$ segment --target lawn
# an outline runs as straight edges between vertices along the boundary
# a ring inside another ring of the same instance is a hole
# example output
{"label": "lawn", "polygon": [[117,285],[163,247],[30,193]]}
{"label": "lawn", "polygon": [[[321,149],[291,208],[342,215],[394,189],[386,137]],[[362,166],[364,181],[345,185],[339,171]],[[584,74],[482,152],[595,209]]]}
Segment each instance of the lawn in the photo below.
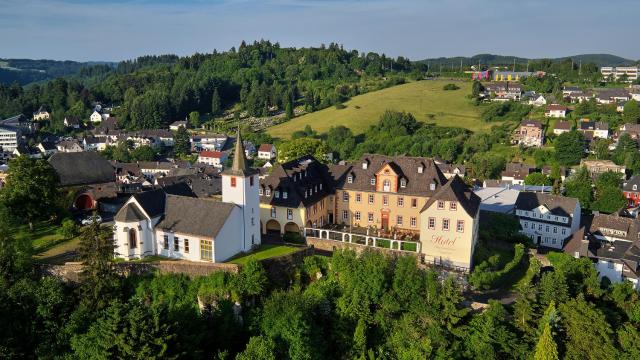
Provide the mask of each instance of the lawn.
{"label": "lawn", "polygon": [[453,126],[466,128],[475,131],[485,131],[498,123],[485,123],[480,120],[481,108],[473,105],[467,97],[471,92],[471,82],[456,82],[460,89],[447,91],[443,90],[443,86],[452,81],[438,80],[425,80],[405,84],[357,96],[343,104],[347,107],[341,110],[332,107],[298,117],[284,123],[272,127],[267,130],[272,136],[282,138],[289,138],[294,131],[303,129],[307,124],[319,132],[326,132],[331,126],[343,125],[351,128],[355,135],[362,133],[371,125],[376,123],[384,111],[391,110],[410,112],[420,121],[446,126]]}
{"label": "lawn", "polygon": [[261,245],[258,249],[250,253],[246,254],[242,254],[235,257],[227,262],[241,265],[245,265],[248,261],[252,259],[257,260],[262,260],[274,257],[276,257],[292,253],[300,250],[300,248],[291,246],[281,245]]}
{"label": "lawn", "polygon": [[73,260],[73,257],[69,255],[77,249],[79,242],[79,238],[65,239],[58,232],[60,225],[49,222],[41,222],[34,224],[33,232],[29,230],[28,225],[22,225],[13,229],[13,236],[18,240],[26,240],[31,241],[36,259],[43,262],[60,263]]}

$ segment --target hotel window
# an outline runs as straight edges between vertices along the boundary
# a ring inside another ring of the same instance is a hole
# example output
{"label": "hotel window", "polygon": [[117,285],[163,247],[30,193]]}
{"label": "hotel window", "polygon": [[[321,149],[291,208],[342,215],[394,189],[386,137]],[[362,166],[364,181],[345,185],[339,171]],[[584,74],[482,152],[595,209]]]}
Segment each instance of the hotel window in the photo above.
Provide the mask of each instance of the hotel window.
{"label": "hotel window", "polygon": [[456,228],[457,232],[464,232],[464,220],[458,220],[457,222],[457,226]]}
{"label": "hotel window", "polygon": [[347,181],[347,183],[351,184],[352,182],[353,184],[353,178],[352,176],[348,176]]}
{"label": "hotel window", "polygon": [[280,193],[277,189],[274,193],[274,197],[277,198],[279,198]]}
{"label": "hotel window", "polygon": [[368,215],[368,222],[372,223],[374,220],[374,214],[371,212],[369,212]]}
{"label": "hotel window", "polygon": [[344,202],[348,202],[349,200],[349,196],[348,192],[344,191],[343,191],[342,195],[343,195],[342,197]]}
{"label": "hotel window", "polygon": [[543,225],[541,224],[538,225],[538,230],[541,231],[542,231],[543,227]]}
{"label": "hotel window", "polygon": [[434,217],[429,217],[428,222],[428,227],[429,229],[434,230],[436,225],[436,221]]}
{"label": "hotel window", "polygon": [[370,204],[374,204],[374,196],[373,194],[369,194],[368,197],[368,203]]}
{"label": "hotel window", "polygon": [[412,208],[416,208],[417,206],[417,198],[412,198],[411,201],[411,206]]}
{"label": "hotel window", "polygon": [[402,207],[403,207],[404,203],[404,198],[402,197],[398,197],[397,200],[397,206]]}
{"label": "hotel window", "polygon": [[437,204],[437,209],[440,210],[444,209],[445,207],[445,202],[443,201],[438,201]]}
{"label": "hotel window", "polygon": [[557,233],[558,229],[558,228],[554,226],[553,231],[553,233]]}
{"label": "hotel window", "polygon": [[287,209],[287,218],[288,220],[292,220],[293,218],[293,213],[292,209]]}
{"label": "hotel window", "polygon": [[174,251],[178,252],[179,250],[179,239],[178,237],[174,237]]}
{"label": "hotel window", "polygon": [[442,230],[447,231],[449,231],[450,220],[448,219],[443,219],[442,222]]}
{"label": "hotel window", "polygon": [[231,177],[230,182],[231,180],[231,187],[236,187],[236,177]]}
{"label": "hotel window", "polygon": [[406,179],[401,179],[400,184],[401,187],[404,188],[406,187]]}
{"label": "hotel window", "polygon": [[456,211],[457,209],[457,203],[453,201],[451,202],[450,203],[450,210],[452,211]]}
{"label": "hotel window", "polygon": [[361,193],[356,193],[355,199],[356,203],[360,203],[361,201]]}
{"label": "hotel window", "polygon": [[550,226],[548,225],[546,225],[545,229],[545,233],[546,231],[547,233],[550,232]]}
{"label": "hotel window", "polygon": [[263,190],[261,187],[259,190],[259,195],[262,196],[263,196]]}
{"label": "hotel window", "polygon": [[277,214],[276,207],[272,207],[271,210],[271,216],[272,218],[276,218],[277,216]]}
{"label": "hotel window", "polygon": [[357,221],[361,221],[361,213],[360,211],[356,211],[355,214],[355,220]]}
{"label": "hotel window", "polygon": [[212,261],[213,259],[213,245],[211,240],[205,240],[201,239],[200,242],[200,252],[201,260],[208,261]]}
{"label": "hotel window", "polygon": [[370,183],[371,185],[375,185],[376,184],[376,180],[375,178],[371,178]]}
{"label": "hotel window", "polygon": [[164,240],[163,247],[166,250],[170,249],[169,248],[169,236],[165,234],[163,240]]}
{"label": "hotel window", "polygon": [[566,235],[566,228],[562,228],[562,232],[561,230],[562,234],[562,235]]}
{"label": "hotel window", "polygon": [[388,197],[389,196],[385,195],[383,197],[383,206],[388,206],[389,200],[388,202]]}
{"label": "hotel window", "polygon": [[411,217],[410,220],[410,226],[413,228],[417,227],[417,218],[415,217]]}
{"label": "hotel window", "polygon": [[391,190],[390,185],[390,180],[386,179],[384,180],[383,181],[383,191],[389,191]]}
{"label": "hotel window", "polygon": [[343,220],[348,220],[349,216],[348,217],[348,212],[347,210],[343,210],[342,215]]}
{"label": "hotel window", "polygon": [[267,188],[265,191],[266,196],[270,196],[271,194],[271,192],[270,188]]}
{"label": "hotel window", "polygon": [[189,239],[184,239],[184,251],[185,253],[189,253]]}
{"label": "hotel window", "polygon": [[403,224],[403,217],[399,215],[398,214],[396,221],[396,222],[398,226],[402,226]]}

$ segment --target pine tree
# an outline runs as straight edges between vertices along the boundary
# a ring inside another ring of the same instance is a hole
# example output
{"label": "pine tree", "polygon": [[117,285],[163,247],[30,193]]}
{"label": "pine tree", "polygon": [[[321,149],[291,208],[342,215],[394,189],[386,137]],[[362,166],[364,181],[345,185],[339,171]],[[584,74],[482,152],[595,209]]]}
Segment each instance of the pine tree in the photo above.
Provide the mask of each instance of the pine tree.
{"label": "pine tree", "polygon": [[221,112],[221,101],[220,97],[217,86],[214,90],[212,98],[212,107],[211,114],[214,116],[218,116]]}
{"label": "pine tree", "polygon": [[285,111],[286,117],[287,119],[291,119],[294,117],[293,104],[292,100],[288,99],[287,100],[285,107]]}
{"label": "pine tree", "polygon": [[542,334],[539,339],[535,349],[534,360],[555,360],[559,359],[557,347],[552,334],[551,326],[548,322],[544,327]]}
{"label": "pine tree", "polygon": [[179,127],[175,134],[174,139],[174,152],[178,155],[190,155],[190,142],[189,135],[187,131],[184,127]]}

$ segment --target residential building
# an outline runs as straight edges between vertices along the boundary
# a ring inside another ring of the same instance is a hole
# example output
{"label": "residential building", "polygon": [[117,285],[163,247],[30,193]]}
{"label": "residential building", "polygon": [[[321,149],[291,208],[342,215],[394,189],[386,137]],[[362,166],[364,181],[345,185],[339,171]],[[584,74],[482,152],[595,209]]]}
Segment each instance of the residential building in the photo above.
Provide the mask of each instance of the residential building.
{"label": "residential building", "polygon": [[630,96],[628,90],[620,88],[603,88],[601,89],[596,89],[596,94],[595,98],[598,103],[603,104],[615,104],[619,102],[625,102],[630,100]]}
{"label": "residential building", "polygon": [[601,72],[602,76],[605,81],[616,81],[635,82],[640,77],[638,77],[640,69],[638,66],[619,66],[617,67],[601,67]]}
{"label": "residential building", "polygon": [[566,132],[570,132],[573,126],[571,121],[566,121],[560,120],[562,121],[557,121],[554,127],[553,132],[555,135],[561,135],[561,134]]}
{"label": "residential building", "polygon": [[46,110],[47,109],[43,106],[40,106],[40,107],[37,111],[33,113],[33,120],[36,121],[49,120],[50,116],[50,112]]}
{"label": "residential building", "polygon": [[572,86],[564,86],[562,90],[563,97],[572,96],[573,94],[577,94],[582,93],[582,89],[578,87]]}
{"label": "residential building", "polygon": [[543,126],[539,121],[529,120],[523,120],[520,125],[514,132],[512,138],[512,144],[521,144],[525,146],[542,146],[544,143],[544,130]]}
{"label": "residential building", "polygon": [[538,245],[562,250],[565,240],[573,235],[580,228],[581,211],[581,207],[578,199],[560,196],[539,193],[525,192],[521,192],[518,196],[515,207],[517,216],[521,226],[521,232],[532,239],[533,242]]}
{"label": "residential building", "polygon": [[169,125],[169,129],[172,131],[176,131],[181,127],[186,128],[184,129],[188,128],[188,121],[184,120],[177,120],[179,121],[175,121]]}
{"label": "residential building", "polygon": [[529,97],[528,104],[531,105],[538,107],[543,106],[547,104],[547,99],[541,94],[536,94]]}
{"label": "residential building", "polygon": [[600,174],[609,171],[619,173],[621,174],[621,178],[626,178],[626,171],[625,167],[617,164],[610,160],[593,160],[581,159],[581,166],[586,167],[587,170],[592,177],[595,178]]}
{"label": "residential building", "polygon": [[39,149],[30,147],[22,144],[21,144],[15,149],[14,149],[12,154],[15,156],[25,156],[30,158],[37,159],[42,158],[43,154],[41,153]]}
{"label": "residential building", "polygon": [[247,158],[248,159],[253,159],[253,158],[256,154],[256,149],[253,143],[245,140],[244,142],[243,140],[243,144],[245,151],[245,155]]}
{"label": "residential building", "polygon": [[609,128],[607,123],[603,122],[598,122],[586,121],[582,120],[578,122],[578,126],[577,130],[585,135],[585,138],[596,138],[607,139],[609,136]]}
{"label": "residential building", "polygon": [[466,167],[463,165],[452,164],[442,163],[437,163],[437,165],[445,177],[448,179],[452,178],[457,175],[463,178],[466,176]]}
{"label": "residential building", "polygon": [[624,196],[627,199],[629,207],[636,207],[640,206],[640,175],[634,175],[629,179],[624,182],[622,188]]}
{"label": "residential building", "polygon": [[198,163],[205,164],[213,166],[217,168],[222,168],[224,163],[227,159],[227,154],[219,151],[201,151],[198,155]]}
{"label": "residential building", "polygon": [[548,117],[561,118],[565,118],[568,111],[568,109],[566,106],[555,104],[550,104],[552,105],[548,105],[545,112],[545,116]]}
{"label": "residential building", "polygon": [[496,100],[508,101],[509,100],[519,101],[522,95],[523,91],[523,87],[521,84],[510,82],[493,82],[484,84],[485,91]]}
{"label": "residential building", "polygon": [[49,156],[57,152],[57,148],[53,143],[46,141],[39,143],[37,147],[40,152],[45,156]]}
{"label": "residential building", "polygon": [[480,211],[486,211],[507,214],[515,214],[515,204],[520,191],[504,187],[483,187],[473,191],[480,199]]}
{"label": "residential building", "polygon": [[3,151],[8,152],[12,152],[18,147],[18,143],[21,131],[19,129],[12,126],[0,125],[0,147]]}
{"label": "residential building", "polygon": [[93,123],[100,123],[103,119],[103,118],[100,112],[94,110],[94,111],[90,116],[90,121]]}
{"label": "residential building", "polygon": [[275,145],[271,144],[261,144],[259,148],[258,149],[258,153],[257,155],[258,159],[271,160],[276,158],[277,154]]}
{"label": "residential building", "polygon": [[80,128],[80,120],[78,117],[72,116],[65,116],[63,123],[65,127],[69,128],[78,129]]}
{"label": "residential building", "polygon": [[58,152],[64,153],[81,152],[83,151],[83,148],[77,140],[73,139],[71,140],[64,140],[60,142],[56,145]]}
{"label": "residential building", "polygon": [[507,163],[506,168],[501,174],[501,180],[506,181],[511,181],[512,184],[519,185],[523,185],[525,180],[526,176],[535,171],[535,168],[527,164],[521,163]]}
{"label": "residential building", "polygon": [[164,189],[133,195],[115,217],[116,250],[115,255],[126,260],[135,259],[155,255],[200,262],[223,262],[241,252],[248,251],[261,243],[259,217],[258,175],[256,171],[248,167],[241,141],[237,141],[233,166],[222,174],[222,201],[218,201],[166,194]]}
{"label": "residential building", "polygon": [[104,138],[92,137],[85,137],[82,143],[85,151],[101,151],[105,150],[108,144],[108,139]]}
{"label": "residential building", "polygon": [[193,150],[198,152],[204,150],[219,151],[223,150],[228,140],[228,136],[224,134],[211,134],[207,135],[199,135],[191,137],[191,145]]}
{"label": "residential building", "polygon": [[421,251],[424,256],[425,262],[468,271],[471,269],[473,255],[478,238],[479,210],[481,200],[458,176],[454,177],[436,191],[431,196],[420,212],[421,225],[420,232]]}

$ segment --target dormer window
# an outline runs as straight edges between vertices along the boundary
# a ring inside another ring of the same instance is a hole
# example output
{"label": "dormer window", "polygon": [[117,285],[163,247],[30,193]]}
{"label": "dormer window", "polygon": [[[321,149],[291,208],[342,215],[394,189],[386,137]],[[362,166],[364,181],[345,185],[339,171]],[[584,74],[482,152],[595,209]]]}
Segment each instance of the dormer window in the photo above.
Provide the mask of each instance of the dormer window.
{"label": "dormer window", "polygon": [[276,198],[279,198],[280,193],[277,189],[274,194],[275,199]]}
{"label": "dormer window", "polygon": [[633,186],[633,190],[636,191],[637,190],[637,186],[635,183]]}
{"label": "dormer window", "polygon": [[271,194],[271,190],[272,189],[268,188],[264,191],[266,192],[266,196],[270,196]]}
{"label": "dormer window", "polygon": [[400,184],[401,188],[405,188],[406,186],[406,178],[405,180],[404,178],[400,180]]}
{"label": "dormer window", "polygon": [[436,185],[435,183],[431,183],[430,186],[430,190],[434,191],[436,189]]}
{"label": "dormer window", "polygon": [[288,193],[287,191],[283,191],[282,196],[283,194],[283,199],[287,199],[288,197]]}
{"label": "dormer window", "polygon": [[347,183],[349,183],[349,184],[353,183],[353,178],[351,175],[347,177]]}
{"label": "dormer window", "polygon": [[365,160],[362,164],[362,169],[365,169],[365,171],[368,167],[368,162],[366,161]]}
{"label": "dormer window", "polygon": [[375,178],[371,178],[370,183],[371,185],[375,185],[376,184],[376,180]]}
{"label": "dormer window", "polygon": [[261,188],[259,188],[259,195],[262,196],[263,196],[263,189]]}
{"label": "dormer window", "polygon": [[424,170],[424,166],[423,165],[419,165],[418,168],[418,173],[422,174]]}

